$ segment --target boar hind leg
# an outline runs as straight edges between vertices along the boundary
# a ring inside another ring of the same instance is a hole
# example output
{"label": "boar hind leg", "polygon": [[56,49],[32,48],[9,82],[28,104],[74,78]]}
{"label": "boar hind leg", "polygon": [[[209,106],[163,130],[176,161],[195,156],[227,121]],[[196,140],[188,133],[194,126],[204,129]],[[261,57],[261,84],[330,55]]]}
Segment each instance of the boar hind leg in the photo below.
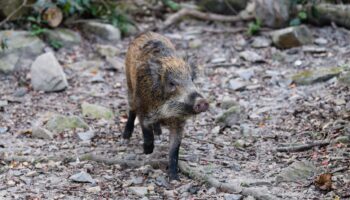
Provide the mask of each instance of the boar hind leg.
{"label": "boar hind leg", "polygon": [[125,128],[123,134],[123,138],[125,139],[129,139],[132,135],[132,133],[134,129],[134,123],[136,116],[136,112],[131,110],[130,109],[129,114]]}
{"label": "boar hind leg", "polygon": [[169,159],[169,179],[172,180],[179,180],[179,178],[177,172],[178,161],[180,144],[181,144],[183,130],[183,126],[172,129],[170,129],[170,140]]}
{"label": "boar hind leg", "polygon": [[152,125],[148,126],[143,125],[142,121],[141,124],[143,136],[144,143],[143,144],[144,152],[145,154],[149,154],[153,153],[154,145],[154,137],[153,132]]}
{"label": "boar hind leg", "polygon": [[161,128],[160,123],[157,123],[153,124],[153,132],[154,134],[159,136],[160,134],[161,136],[162,132]]}

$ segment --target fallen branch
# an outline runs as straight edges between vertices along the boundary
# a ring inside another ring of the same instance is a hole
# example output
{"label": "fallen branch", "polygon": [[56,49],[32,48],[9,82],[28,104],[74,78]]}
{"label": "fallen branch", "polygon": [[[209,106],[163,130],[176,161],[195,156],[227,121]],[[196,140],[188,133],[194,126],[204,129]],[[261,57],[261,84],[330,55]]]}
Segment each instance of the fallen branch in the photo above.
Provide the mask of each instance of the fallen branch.
{"label": "fallen branch", "polygon": [[201,139],[191,136],[187,136],[188,138],[199,141],[199,142],[204,143],[204,144],[209,143],[222,148],[224,147],[224,145],[210,140],[205,140]]}
{"label": "fallen branch", "polygon": [[276,151],[281,152],[299,152],[309,150],[313,148],[314,147],[321,147],[329,145],[331,143],[328,141],[318,141],[320,142],[316,142],[307,144],[300,144],[294,145],[296,144],[286,147],[278,147],[277,146]]}
{"label": "fallen branch", "polygon": [[171,25],[177,22],[182,18],[187,16],[192,17],[198,19],[211,21],[228,22],[248,21],[254,19],[254,16],[251,16],[243,17],[240,15],[229,16],[202,12],[197,10],[185,8],[184,8],[169,16],[166,20],[161,28],[161,29],[165,29]]}
{"label": "fallen branch", "polygon": [[25,6],[26,6],[27,2],[27,0],[23,0],[22,4],[16,9],[11,13],[2,21],[0,23],[0,27],[4,24],[12,18],[10,17],[12,17],[17,13]]}
{"label": "fallen branch", "polygon": [[240,67],[240,65],[236,63],[215,63],[211,64],[207,64],[206,67],[207,68],[215,68],[213,69],[218,68],[223,67],[223,68],[235,66],[238,67]]}
{"label": "fallen branch", "polygon": [[153,167],[154,168],[159,168],[162,166],[166,166],[168,162],[166,160],[162,159],[150,160],[148,159],[139,161],[137,160],[128,160],[120,158],[114,158],[102,157],[95,154],[90,153],[79,157],[79,160],[84,161],[93,161],[106,164],[108,165],[112,165],[117,164],[123,166],[121,167],[126,167],[137,168],[142,166],[149,165]]}
{"label": "fallen branch", "polygon": [[252,196],[259,200],[275,200],[280,199],[275,196],[269,193],[267,190],[255,188],[241,187],[240,184],[228,183],[223,183],[218,180],[215,178],[209,175],[204,173],[197,168],[190,167],[186,162],[179,161],[179,167],[181,171],[189,176],[194,179],[201,180],[199,181],[204,181],[213,187],[217,188],[221,191],[231,193],[239,193],[245,196]]}
{"label": "fallen branch", "polygon": [[215,34],[229,33],[232,34],[236,33],[245,32],[248,30],[246,27],[239,27],[235,28],[230,28],[222,29],[206,28],[202,29],[202,32],[207,32]]}

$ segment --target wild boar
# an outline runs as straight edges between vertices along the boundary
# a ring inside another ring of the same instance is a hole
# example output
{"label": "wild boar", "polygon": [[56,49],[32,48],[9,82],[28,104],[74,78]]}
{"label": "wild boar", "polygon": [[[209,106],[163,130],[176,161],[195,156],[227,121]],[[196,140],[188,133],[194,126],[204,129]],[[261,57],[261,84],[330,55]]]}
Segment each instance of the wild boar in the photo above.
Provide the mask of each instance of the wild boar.
{"label": "wild boar", "polygon": [[169,166],[169,180],[178,179],[177,169],[179,149],[186,120],[191,116],[208,110],[209,105],[205,98],[201,95],[193,82],[196,76],[198,69],[196,65],[190,65],[177,55],[174,45],[165,37],[159,34],[151,32],[147,32],[139,36],[131,42],[126,55],[126,72],[128,91],[128,100],[130,108],[128,118],[123,135],[123,139],[129,139],[134,129],[134,121],[137,115],[139,119],[143,135],[143,148],[145,154],[152,154],[154,147],[154,134],[161,134],[161,126],[168,128],[170,133]]}

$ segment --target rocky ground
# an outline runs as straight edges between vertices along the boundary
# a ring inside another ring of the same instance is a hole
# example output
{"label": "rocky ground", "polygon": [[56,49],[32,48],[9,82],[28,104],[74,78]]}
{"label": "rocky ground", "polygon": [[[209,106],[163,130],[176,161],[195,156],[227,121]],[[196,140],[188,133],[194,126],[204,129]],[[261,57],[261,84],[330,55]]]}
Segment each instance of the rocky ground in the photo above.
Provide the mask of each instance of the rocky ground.
{"label": "rocky ground", "polygon": [[[165,167],[158,169],[149,165],[131,168],[116,164],[110,165],[100,162],[78,159],[86,153],[93,153],[109,159],[116,157],[126,160],[147,160],[167,157],[168,136],[166,131],[157,139],[155,153],[147,156],[143,154],[140,130],[138,125],[129,145],[121,141],[121,132],[126,121],[127,101],[123,62],[127,46],[132,37],[121,39],[112,38],[116,45],[102,45],[83,38],[72,38],[82,42],[72,44],[53,53],[45,53],[35,60],[43,51],[51,52],[51,48],[43,47],[40,41],[36,41],[34,63],[29,65],[7,56],[6,59],[15,60],[15,65],[31,66],[6,75],[0,74],[0,199],[205,199],[246,200],[275,198],[280,199],[350,199],[350,177],[349,160],[350,128],[348,124],[350,105],[348,68],[350,48],[350,33],[344,29],[329,27],[309,27],[315,40],[311,44],[283,50],[276,48],[265,32],[258,36],[250,37],[242,33],[212,33],[219,27],[198,22],[183,22],[178,27],[164,32],[176,45],[180,54],[195,57],[203,67],[203,76],[197,81],[199,87],[212,103],[209,111],[189,120],[180,153],[180,159],[201,173],[242,188],[234,194],[227,193],[200,180],[193,178],[193,174],[180,173],[181,181],[168,183]],[[47,72],[41,63],[54,66]],[[294,150],[298,145],[306,145],[306,149]],[[52,91],[65,89],[59,92],[41,92],[37,90]],[[5,71],[11,71],[12,67],[8,65]],[[53,71],[54,77],[45,76]]]}

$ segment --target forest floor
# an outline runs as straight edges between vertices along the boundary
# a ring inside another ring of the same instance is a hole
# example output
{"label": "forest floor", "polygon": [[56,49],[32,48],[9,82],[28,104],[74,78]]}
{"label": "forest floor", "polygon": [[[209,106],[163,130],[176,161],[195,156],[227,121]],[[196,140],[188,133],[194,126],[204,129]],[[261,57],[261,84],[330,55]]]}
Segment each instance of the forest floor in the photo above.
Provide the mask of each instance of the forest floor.
{"label": "forest floor", "polygon": [[[322,41],[314,46],[323,47],[323,51],[311,52],[300,47],[284,50],[278,49],[269,44],[261,48],[252,47],[254,41],[258,36],[250,37],[242,33],[213,33],[209,30],[216,27],[200,22],[187,22],[163,33],[173,41],[181,55],[195,56],[204,69],[203,77],[198,80],[198,86],[211,103],[210,110],[188,120],[180,152],[180,159],[196,169],[221,181],[238,185],[243,188],[253,188],[256,193],[267,193],[279,199],[350,199],[349,141],[341,143],[339,137],[349,135],[350,127],[348,122],[350,109],[350,97],[349,88],[339,83],[336,77],[323,82],[302,86],[291,83],[291,76],[304,69],[340,66],[350,62],[350,34],[340,28],[328,27],[310,27],[314,37]],[[154,154],[145,156],[142,152],[142,136],[138,125],[129,144],[124,144],[121,138],[121,133],[126,121],[127,105],[124,69],[119,59],[124,59],[127,46],[133,37],[127,37],[114,47],[118,52],[114,59],[117,69],[106,69],[106,61],[96,51],[96,44],[86,41],[80,46],[68,49],[61,49],[55,53],[68,78],[69,88],[61,92],[53,93],[43,93],[21,88],[21,82],[30,80],[26,70],[19,75],[0,75],[0,99],[9,102],[0,111],[0,155],[8,159],[0,162],[0,199],[172,199],[263,199],[260,194],[250,196],[243,193],[230,195],[186,174],[180,172],[181,181],[168,183],[165,168],[156,169],[149,166],[130,168],[93,161],[76,159],[67,161],[67,157],[77,158],[86,153],[93,153],[109,158],[117,156],[129,160],[163,158],[167,156],[168,134],[167,130],[157,139]],[[49,140],[32,137],[31,128],[40,120],[45,121],[51,117],[51,113],[58,113],[64,115],[76,115],[85,120],[96,135],[90,140],[82,141],[77,134],[86,131],[80,129],[65,131]],[[82,115],[81,107],[83,101],[111,108],[117,117],[112,121],[91,119]],[[279,152],[277,147],[291,147],[295,144],[308,144],[321,141],[330,141],[328,145],[318,146],[299,152]],[[216,118],[232,106],[238,109],[229,123],[230,127],[224,127],[216,122]],[[93,183],[79,183],[69,180],[71,176],[83,170],[92,176]],[[245,51],[253,51],[262,57],[257,62],[244,60],[239,53]],[[317,180],[320,174],[332,173],[332,180]],[[322,191],[323,186],[331,182],[333,187],[328,191]],[[52,159],[29,161],[39,157],[55,157]],[[8,161],[20,156],[26,160]]]}

